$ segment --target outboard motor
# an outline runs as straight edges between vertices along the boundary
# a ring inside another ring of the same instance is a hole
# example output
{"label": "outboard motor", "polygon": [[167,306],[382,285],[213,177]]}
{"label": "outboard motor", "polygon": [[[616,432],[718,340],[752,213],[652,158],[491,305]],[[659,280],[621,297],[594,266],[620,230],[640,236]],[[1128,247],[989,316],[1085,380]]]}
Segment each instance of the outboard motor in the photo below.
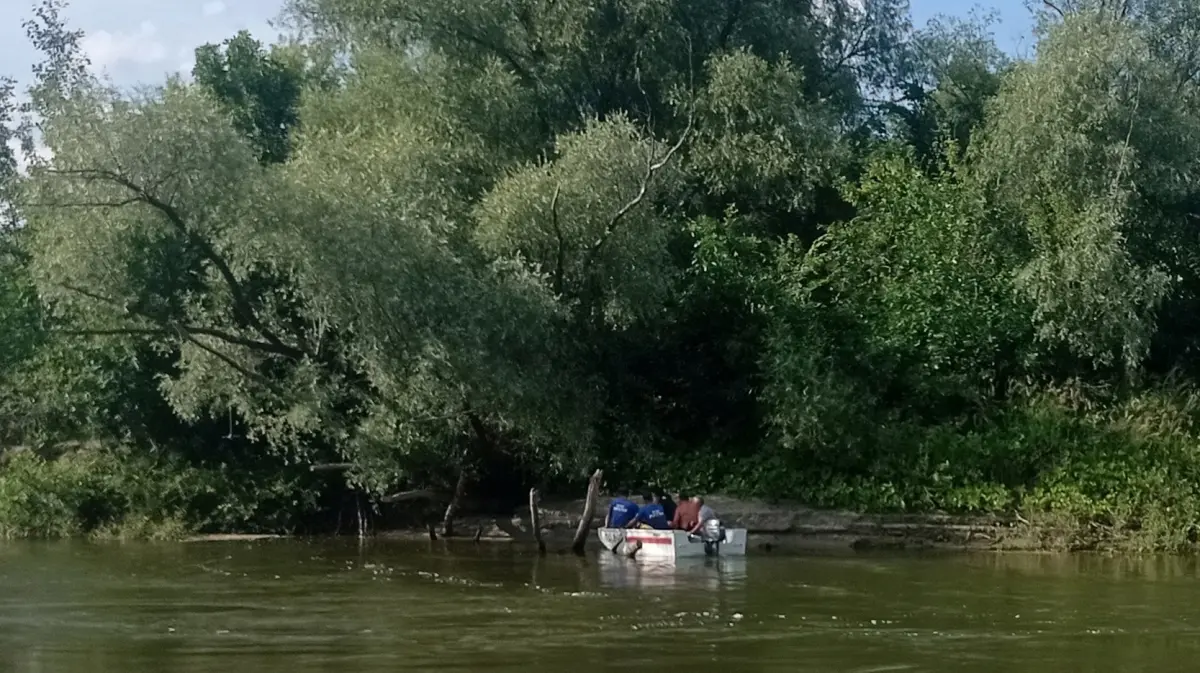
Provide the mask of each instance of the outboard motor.
{"label": "outboard motor", "polygon": [[704,522],[701,530],[701,534],[704,545],[705,554],[709,556],[717,555],[719,549],[719,545],[724,542],[726,537],[724,528],[718,519],[710,519]]}

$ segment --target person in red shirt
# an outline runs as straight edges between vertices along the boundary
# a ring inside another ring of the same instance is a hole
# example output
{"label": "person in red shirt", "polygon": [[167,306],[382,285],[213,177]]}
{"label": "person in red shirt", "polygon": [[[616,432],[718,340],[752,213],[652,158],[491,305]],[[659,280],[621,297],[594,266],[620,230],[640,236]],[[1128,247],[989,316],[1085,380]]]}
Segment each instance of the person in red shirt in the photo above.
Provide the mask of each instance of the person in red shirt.
{"label": "person in red shirt", "polygon": [[670,524],[671,528],[680,530],[691,531],[699,525],[699,518],[700,504],[696,502],[686,494],[680,493],[675,512]]}

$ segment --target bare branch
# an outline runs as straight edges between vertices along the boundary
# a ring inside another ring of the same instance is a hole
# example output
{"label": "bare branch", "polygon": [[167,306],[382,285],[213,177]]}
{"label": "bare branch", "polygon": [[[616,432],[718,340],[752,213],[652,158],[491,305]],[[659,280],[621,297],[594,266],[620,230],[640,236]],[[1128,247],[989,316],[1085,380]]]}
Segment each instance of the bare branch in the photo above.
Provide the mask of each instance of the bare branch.
{"label": "bare branch", "polygon": [[592,246],[584,260],[584,278],[599,257],[604,247],[624,218],[643,201],[656,175],[665,167],[688,140],[693,130],[695,119],[694,95],[695,91],[695,69],[692,63],[691,44],[690,39],[688,43],[689,55],[689,89],[693,96],[688,113],[687,124],[677,140],[659,160],[648,160],[647,167],[635,196],[613,214],[599,238]]}
{"label": "bare branch", "polygon": [[551,222],[557,241],[556,274],[554,284],[556,293],[560,295],[563,293],[565,265],[565,249],[566,245],[565,238],[561,229],[558,216],[558,205],[561,189],[561,184],[556,184],[555,190],[550,204],[551,216]]}
{"label": "bare branch", "polygon": [[325,463],[323,464],[315,464],[310,466],[310,471],[315,472],[347,471],[355,468],[357,466],[353,463]]}
{"label": "bare branch", "polygon": [[1135,91],[1134,105],[1130,114],[1130,118],[1126,136],[1124,141],[1123,148],[1117,170],[1112,183],[1111,189],[1114,196],[1118,191],[1120,186],[1120,182],[1123,177],[1126,170],[1127,158],[1131,152],[1131,140],[1138,111],[1140,104],[1140,80]]}
{"label": "bare branch", "polygon": [[613,214],[601,235],[590,248],[588,257],[585,261],[586,266],[590,267],[599,255],[622,221],[632,210],[642,203],[657,174],[667,165],[689,138],[693,128],[694,116],[689,114],[688,124],[677,140],[660,159],[649,161],[639,185],[638,193]]}
{"label": "bare branch", "polygon": [[[189,333],[181,326],[174,326],[174,329],[156,329],[135,328],[104,330],[84,330],[74,331],[79,335],[107,335],[130,334],[153,335],[165,335],[173,332],[179,338],[193,344],[217,358],[230,367],[249,379],[266,383],[266,378],[245,368],[231,358],[197,339],[195,335]],[[71,334],[71,331],[59,331],[63,334]]]}
{"label": "bare branch", "polygon": [[1064,11],[1050,0],[1043,0],[1043,4],[1047,9],[1051,10],[1057,14],[1061,18],[1065,18],[1066,15]]}
{"label": "bare branch", "polygon": [[832,73],[838,72],[852,59],[862,55],[867,52],[868,42],[867,37],[870,24],[865,20],[859,22],[859,30],[857,35],[851,44],[850,48],[842,53],[830,71]]}

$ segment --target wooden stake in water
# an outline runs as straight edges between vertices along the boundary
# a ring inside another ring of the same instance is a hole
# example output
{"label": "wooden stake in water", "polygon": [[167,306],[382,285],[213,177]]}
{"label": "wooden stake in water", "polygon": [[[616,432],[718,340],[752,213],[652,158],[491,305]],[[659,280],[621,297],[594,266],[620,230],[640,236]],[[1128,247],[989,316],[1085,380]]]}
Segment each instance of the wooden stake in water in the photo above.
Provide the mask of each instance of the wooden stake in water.
{"label": "wooden stake in water", "polygon": [[545,555],[546,548],[541,531],[539,505],[539,491],[535,488],[531,488],[529,496],[530,516],[531,532],[537,544],[539,555]]}
{"label": "wooden stake in water", "polygon": [[583,513],[577,528],[572,547],[572,551],[577,555],[583,556],[587,539],[591,529],[591,525],[595,512],[603,475],[602,470],[597,469],[590,478]]}

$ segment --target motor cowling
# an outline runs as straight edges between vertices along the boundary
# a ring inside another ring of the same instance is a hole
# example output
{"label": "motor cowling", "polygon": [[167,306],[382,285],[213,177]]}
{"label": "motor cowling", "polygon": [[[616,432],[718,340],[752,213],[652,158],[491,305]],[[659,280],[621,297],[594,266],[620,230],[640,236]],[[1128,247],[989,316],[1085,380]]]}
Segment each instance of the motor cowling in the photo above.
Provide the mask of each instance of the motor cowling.
{"label": "motor cowling", "polygon": [[720,544],[725,541],[725,530],[720,521],[714,518],[704,522],[700,531],[704,544],[706,555],[715,555],[718,551]]}

